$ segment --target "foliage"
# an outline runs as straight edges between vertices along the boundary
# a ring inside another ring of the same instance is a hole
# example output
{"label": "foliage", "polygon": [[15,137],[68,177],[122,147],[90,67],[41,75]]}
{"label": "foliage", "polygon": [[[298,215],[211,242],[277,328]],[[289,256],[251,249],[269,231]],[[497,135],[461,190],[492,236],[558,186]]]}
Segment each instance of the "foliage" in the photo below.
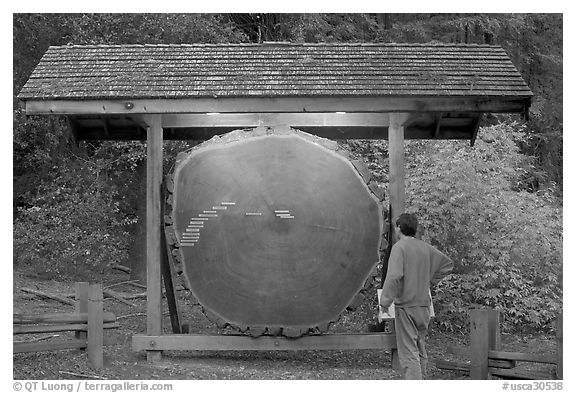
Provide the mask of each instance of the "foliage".
{"label": "foliage", "polygon": [[[101,272],[109,263],[126,261],[135,225],[138,220],[136,204],[144,177],[140,169],[145,159],[145,145],[137,143],[83,142],[77,145],[64,119],[53,117],[25,117],[14,97],[13,159],[14,163],[14,265],[23,270],[41,269],[60,276],[81,278],[94,272]],[[184,42],[234,42],[244,39],[243,33],[233,28],[223,14],[14,14],[14,96],[18,92],[49,45],[82,44],[179,43]],[[187,147],[185,142],[165,143],[165,168],[169,168],[177,151]]]}
{"label": "foliage", "polygon": [[[488,307],[505,311],[505,328],[532,330],[549,328],[562,306],[562,210],[553,190],[544,190],[534,193],[525,192],[523,173],[532,170],[533,159],[520,153],[519,144],[526,143],[527,136],[517,124],[503,123],[481,129],[474,148],[465,142],[451,141],[407,141],[406,146],[406,210],[416,214],[424,231],[423,238],[449,255],[455,262],[454,272],[433,291],[439,317],[436,321],[441,328],[456,331],[464,331],[467,323],[467,312],[470,307]],[[356,142],[351,144],[354,149],[364,153],[377,176],[386,170],[387,142]]]}
{"label": "foliage", "polygon": [[462,327],[467,308],[476,305],[505,310],[507,327],[539,329],[552,322],[561,308],[562,234],[562,211],[549,189],[532,194],[524,191],[522,174],[531,169],[532,159],[519,153],[518,142],[526,143],[526,135],[516,125],[500,124],[482,130],[475,147],[471,148],[456,142],[436,143],[434,155],[413,154],[407,184],[408,194],[407,203],[421,218],[431,243],[440,246],[453,257],[456,263],[454,274],[438,288],[436,296],[447,317],[439,323],[456,330]]}
{"label": "foliage", "polygon": [[14,225],[14,265],[22,271],[41,271],[52,276],[81,278],[85,279],[96,273],[102,273],[109,264],[124,261],[130,243],[127,230],[133,218],[125,214],[126,207],[121,196],[121,187],[114,183],[121,171],[113,166],[118,162],[106,157],[93,156],[87,159],[80,157],[75,160],[62,160],[48,172],[48,177],[41,180],[36,192],[30,192],[27,198],[27,206],[17,207]]}

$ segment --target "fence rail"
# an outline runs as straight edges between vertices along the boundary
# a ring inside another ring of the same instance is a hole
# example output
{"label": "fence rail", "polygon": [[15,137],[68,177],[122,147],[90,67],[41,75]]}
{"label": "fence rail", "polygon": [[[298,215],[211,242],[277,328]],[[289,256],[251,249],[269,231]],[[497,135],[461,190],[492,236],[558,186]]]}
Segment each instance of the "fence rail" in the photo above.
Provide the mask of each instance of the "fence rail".
{"label": "fence rail", "polygon": [[489,375],[512,379],[547,379],[551,374],[540,371],[525,371],[516,368],[518,362],[526,362],[556,365],[555,374],[557,379],[563,379],[563,360],[562,356],[563,334],[563,319],[560,313],[556,323],[556,353],[550,354],[514,352],[503,351],[501,342],[500,329],[500,313],[495,310],[487,310],[479,309],[470,311],[470,347],[461,347],[449,346],[447,352],[456,355],[469,357],[470,361],[450,361],[439,358],[436,362],[437,368],[469,372],[471,379],[488,379]]}
{"label": "fence rail", "polygon": [[19,314],[13,314],[13,335],[74,331],[76,339],[45,342],[13,341],[13,353],[35,352],[86,348],[89,360],[95,369],[103,368],[103,346],[111,344],[110,340],[104,340],[103,333],[105,329],[111,329],[119,327],[114,314],[103,311],[103,299],[102,286],[98,284],[90,284],[82,282],[76,284],[76,312],[72,313]]}

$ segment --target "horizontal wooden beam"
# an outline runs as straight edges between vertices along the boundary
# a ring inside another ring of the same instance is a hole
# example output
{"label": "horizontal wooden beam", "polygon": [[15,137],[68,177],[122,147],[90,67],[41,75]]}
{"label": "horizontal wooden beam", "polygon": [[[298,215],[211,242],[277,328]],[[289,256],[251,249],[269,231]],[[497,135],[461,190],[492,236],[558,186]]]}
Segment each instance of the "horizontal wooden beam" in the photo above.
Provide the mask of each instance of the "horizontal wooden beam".
{"label": "horizontal wooden beam", "polygon": [[162,99],[106,100],[33,100],[25,101],[25,111],[27,115],[68,114],[157,114],[180,113],[260,113],[264,112],[279,113],[293,113],[348,112],[447,112],[460,111],[483,112],[516,112],[523,113],[530,102],[530,97],[524,96],[488,96],[456,97],[428,96],[344,97],[259,97]]}
{"label": "horizontal wooden beam", "polygon": [[[461,371],[469,373],[470,371],[470,361],[456,361],[441,359],[436,359],[435,362],[436,367],[440,369]],[[493,360],[489,359],[488,363],[489,371],[497,369],[512,369],[516,367],[516,362],[511,360]]]}
{"label": "horizontal wooden beam", "polygon": [[[87,339],[72,339],[74,340],[45,342],[13,342],[13,353],[39,352],[44,351],[64,350],[71,349],[76,349],[87,348]],[[112,345],[117,343],[114,340],[104,338],[104,345]]]}
{"label": "horizontal wooden beam", "polygon": [[387,126],[389,121],[389,113],[243,113],[239,114],[221,113],[219,114],[166,114],[162,116],[162,127],[167,128],[208,127],[248,127],[269,126],[288,125],[294,127],[377,127]]}
{"label": "horizontal wooden beam", "polygon": [[[88,331],[88,324],[86,323],[71,324],[65,323],[67,324],[47,325],[17,325],[13,326],[13,334],[24,334],[47,333],[54,332],[77,331]],[[103,324],[103,329],[114,329],[119,328],[119,324],[116,322],[112,322]]]}
{"label": "horizontal wooden beam", "polygon": [[507,360],[512,360],[528,362],[540,363],[553,364],[557,364],[557,360],[555,355],[549,355],[538,353],[529,353],[515,352],[497,351],[491,350],[487,353],[490,359]]}
{"label": "horizontal wooden beam", "polygon": [[[162,115],[163,136],[165,140],[203,140],[235,130],[252,128],[260,126],[289,126],[321,137],[333,139],[387,139],[390,113],[245,113],[236,114],[225,113],[221,114],[168,114]],[[69,115],[75,136],[79,140],[145,140],[142,126],[146,127],[144,119],[149,115]],[[471,112],[446,113],[439,130],[437,126],[438,116],[434,113],[409,113],[405,125],[405,139],[471,139],[478,114]],[[106,127],[103,120],[107,120]]]}
{"label": "horizontal wooden beam", "polygon": [[516,380],[549,380],[552,376],[551,372],[542,370],[530,370],[508,369],[497,368],[489,367],[488,371],[492,375],[500,377],[507,379]]}
{"label": "horizontal wooden beam", "polygon": [[[47,324],[58,323],[63,324],[68,323],[72,324],[79,323],[87,323],[88,319],[88,313],[47,313],[43,314],[13,314],[13,324],[40,324],[38,323]],[[115,322],[116,318],[114,314],[110,312],[104,312],[103,314],[104,322]]]}
{"label": "horizontal wooden beam", "polygon": [[304,336],[296,339],[283,337],[261,336],[256,338],[242,335],[192,335],[194,334],[153,336],[139,335],[134,335],[132,341],[132,347],[134,351],[153,350],[341,350],[364,349],[389,349],[396,348],[396,336],[391,334],[368,333],[366,334],[335,334]]}
{"label": "horizontal wooden beam", "polygon": [[[322,137],[336,140],[341,139],[370,139],[377,140],[388,139],[388,127],[320,127],[298,126],[296,129]],[[221,135],[238,129],[238,127],[191,127],[189,128],[168,128],[163,130],[164,140],[206,140],[216,135]],[[469,127],[443,127],[438,138],[433,137],[434,130],[430,127],[410,127],[405,130],[405,139],[440,139],[470,140],[472,133]],[[77,140],[147,140],[144,136],[130,128],[119,128],[114,130],[106,137],[100,128],[86,128],[78,126],[75,130]]]}

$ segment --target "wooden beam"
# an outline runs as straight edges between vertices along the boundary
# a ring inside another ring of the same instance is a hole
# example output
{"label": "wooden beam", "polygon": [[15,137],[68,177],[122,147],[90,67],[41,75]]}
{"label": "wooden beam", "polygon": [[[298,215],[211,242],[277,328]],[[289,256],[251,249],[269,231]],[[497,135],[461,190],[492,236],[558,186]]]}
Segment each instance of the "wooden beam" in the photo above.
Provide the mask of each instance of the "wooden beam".
{"label": "wooden beam", "polygon": [[410,114],[402,113],[394,113],[390,115],[390,120],[388,133],[389,149],[389,187],[390,203],[392,210],[392,222],[394,223],[399,216],[404,213],[405,207],[405,173],[404,150],[404,124]]}
{"label": "wooden beam", "polygon": [[496,376],[507,379],[512,380],[548,380],[551,376],[550,372],[545,371],[541,370],[524,370],[512,369],[494,368],[490,367],[489,370],[490,374]]}
{"label": "wooden beam", "polygon": [[70,305],[75,306],[75,301],[58,295],[48,293],[30,288],[19,288],[22,292],[34,294],[38,296],[44,297],[58,301],[62,303]]}
{"label": "wooden beam", "polygon": [[269,126],[286,125],[296,127],[378,127],[389,122],[389,113],[241,113],[237,114],[225,113],[218,114],[166,114],[162,116],[162,123],[164,128],[210,127],[248,127]]}
{"label": "wooden beam", "polygon": [[512,360],[528,362],[536,363],[557,364],[556,354],[552,355],[548,355],[540,353],[509,352],[503,351],[490,350],[487,356],[491,359],[500,360]]}
{"label": "wooden beam", "polygon": [[[86,311],[74,313],[56,313],[34,314],[13,314],[13,324],[17,324],[21,325],[28,324],[50,324],[54,323],[57,324],[68,323],[72,324],[77,323],[87,323],[88,318],[87,305],[86,306]],[[103,315],[104,322],[115,322],[116,318],[114,314],[110,312],[104,312]]]}
{"label": "wooden beam", "polygon": [[470,369],[470,363],[467,361],[454,361],[442,359],[435,359],[435,366],[439,369],[458,371],[469,373]]}
{"label": "wooden beam", "polygon": [[[442,369],[461,371],[468,373],[470,373],[470,361],[453,361],[441,359],[436,359],[435,362],[436,367]],[[492,373],[490,370],[499,369],[511,369],[517,366],[514,361],[507,361],[493,360],[489,359],[489,371]]]}
{"label": "wooden beam", "polygon": [[[390,118],[388,131],[389,151],[389,188],[391,217],[389,217],[392,224],[392,228],[395,228],[396,219],[405,211],[405,190],[404,145],[404,125],[408,120],[410,115],[406,113],[391,113]],[[393,349],[391,353],[393,369],[399,370],[399,360],[397,350]],[[390,238],[393,243],[398,240],[394,232],[392,232]],[[391,328],[394,329],[394,324]]]}
{"label": "wooden beam", "polygon": [[[13,326],[13,334],[32,334],[41,333],[62,332],[66,331],[85,332],[89,329],[87,323],[81,323],[73,324],[67,323],[65,324],[37,325],[27,325],[21,326],[19,325]],[[119,328],[119,324],[115,322],[110,323],[104,323],[102,329],[114,329]]]}
{"label": "wooden beam", "polygon": [[[13,342],[13,353],[20,353],[35,352],[48,351],[87,348],[87,339],[74,339],[66,341],[44,342]],[[108,345],[114,344],[114,340],[106,339],[103,344]]]}
{"label": "wooden beam", "polygon": [[[162,171],[162,155],[163,143],[161,117],[160,115],[145,116],[147,127],[147,181],[146,196],[147,200],[146,229],[146,242],[147,280],[147,334],[152,335],[160,335],[162,330],[161,287],[161,193]],[[161,351],[149,351],[147,357],[149,361],[161,360]]]}
{"label": "wooden beam", "polygon": [[101,284],[92,284],[89,286],[88,299],[88,310],[87,333],[87,352],[90,362],[95,369],[101,369],[103,366],[103,295]]}
{"label": "wooden beam", "polygon": [[[167,239],[169,229],[163,225],[163,229],[161,232],[162,253],[161,264],[161,269],[165,290],[166,299],[169,310],[172,328],[172,332],[177,334],[182,333],[181,320],[181,314],[179,304],[177,300],[176,291],[174,285],[176,278],[174,270],[174,257],[171,252],[171,248],[168,244]],[[162,213],[162,217],[164,217],[164,213]]]}
{"label": "wooden beam", "polygon": [[556,375],[558,379],[563,380],[563,313],[560,313],[557,319],[556,324],[556,343],[557,349],[556,358],[557,364]]}
{"label": "wooden beam", "polygon": [[492,310],[484,310],[476,309],[470,311],[470,332],[471,354],[470,375],[472,380],[484,380],[488,378],[488,357],[490,338],[490,315]]}
{"label": "wooden beam", "polygon": [[502,348],[500,325],[501,313],[497,310],[491,310],[488,314],[488,325],[489,341],[488,346],[489,344],[489,350],[494,351],[500,351]]}
{"label": "wooden beam", "polygon": [[[252,128],[260,126],[290,126],[305,132],[332,139],[388,139],[389,113],[348,113],[246,113],[232,114],[228,113],[214,114],[168,114],[162,115],[163,136],[164,140],[203,140],[235,130]],[[71,115],[74,119],[74,130],[79,140],[145,140],[146,136],[137,131],[147,129],[146,115],[116,115],[101,114],[99,115]],[[439,124],[437,113],[410,113],[404,124],[404,139],[471,139],[478,113],[470,112],[447,113]],[[105,134],[101,124],[104,117],[109,117],[108,126],[109,134]]]}
{"label": "wooden beam", "polygon": [[102,117],[104,133],[106,137],[109,137],[110,133],[110,131],[108,123],[108,119],[109,118],[105,117],[103,119]]}
{"label": "wooden beam", "polygon": [[482,112],[523,113],[531,97],[523,96],[487,96],[457,97],[427,96],[345,97],[334,96],[330,97],[256,97],[212,98],[107,100],[31,100],[25,101],[26,114],[143,114],[192,113],[256,113],[265,112],[284,113],[353,112],[373,112],[377,113],[394,112]]}
{"label": "wooden beam", "polygon": [[[363,139],[388,140],[388,127],[386,122],[386,126],[376,127],[342,127],[320,126],[315,127],[303,126],[294,127],[300,130],[318,136],[335,140],[344,139]],[[164,140],[207,140],[216,135],[221,135],[244,127],[232,126],[226,127],[210,127],[168,128],[164,129]],[[101,130],[80,127],[76,128],[78,140],[135,140],[146,141],[146,136],[141,135],[133,126],[114,130],[109,138],[105,138]],[[468,127],[448,127],[444,125],[438,139],[470,140],[472,132]],[[434,128],[430,127],[412,126],[405,128],[405,139],[432,139]]]}
{"label": "wooden beam", "polygon": [[261,336],[256,338],[245,335],[195,335],[191,334],[156,336],[134,335],[132,341],[132,347],[134,351],[148,351],[152,349],[171,350],[203,350],[207,351],[216,350],[301,350],[341,350],[364,349],[389,349],[396,348],[396,335],[377,333],[367,333],[365,334],[333,334],[305,336],[296,339],[284,337]]}
{"label": "wooden beam", "polygon": [[[89,283],[85,282],[77,282],[75,285],[75,310],[76,314],[86,314],[86,321],[87,323],[88,303],[88,299]],[[85,339],[88,337],[86,332],[79,331],[75,333],[75,338],[80,339]]]}
{"label": "wooden beam", "polygon": [[441,113],[440,112],[437,116],[437,121],[436,126],[434,132],[434,139],[436,139],[439,137],[441,124],[443,114]]}
{"label": "wooden beam", "polygon": [[475,143],[479,129],[482,117],[483,114],[479,114],[474,123],[473,130],[470,142],[470,146],[473,147]]}
{"label": "wooden beam", "polygon": [[[493,359],[489,358],[488,363],[488,367],[505,368],[512,368],[516,366],[516,362],[513,360],[503,360]],[[447,353],[456,355],[468,358],[470,357],[471,351],[469,347],[461,347],[457,346],[449,345],[446,350]]]}

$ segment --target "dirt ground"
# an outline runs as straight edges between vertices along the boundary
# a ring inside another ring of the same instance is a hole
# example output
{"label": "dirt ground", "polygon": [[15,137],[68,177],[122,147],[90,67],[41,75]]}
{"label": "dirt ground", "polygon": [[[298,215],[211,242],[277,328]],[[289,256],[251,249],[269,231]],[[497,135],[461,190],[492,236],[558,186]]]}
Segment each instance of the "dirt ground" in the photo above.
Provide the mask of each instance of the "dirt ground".
{"label": "dirt ground", "polygon": [[[106,297],[103,310],[115,313],[121,328],[106,331],[104,335],[114,342],[104,348],[104,369],[96,371],[92,369],[84,351],[78,350],[13,354],[13,379],[19,380],[99,379],[112,380],[342,380],[383,380],[399,379],[399,375],[391,368],[391,353],[379,350],[317,351],[171,351],[163,352],[162,361],[148,364],[145,353],[134,352],[131,347],[131,335],[146,333],[146,303],[144,298],[130,300],[134,305],[128,305]],[[74,283],[42,279],[14,273],[13,298],[14,313],[74,312],[74,307],[54,300],[23,292],[21,288],[30,288],[63,296],[74,293]],[[466,337],[462,335],[448,335],[430,330],[427,342],[429,361],[428,380],[449,380],[470,379],[466,372],[442,370],[435,366],[435,359],[456,360],[466,360],[446,353],[447,345],[466,345]],[[179,291],[178,296],[184,321],[190,325],[190,332],[211,334],[230,332],[220,330],[204,317],[198,304],[194,304],[188,291]],[[554,354],[555,346],[554,337],[503,335],[504,350]],[[371,311],[363,309],[345,313],[331,328],[330,332],[363,332],[370,321]],[[51,340],[72,339],[74,333],[52,333],[54,334],[14,335],[14,341],[29,341],[34,339]],[[546,373],[553,379],[554,366],[518,363],[518,368],[533,369]],[[124,294],[140,294],[145,290],[127,283],[112,288]],[[129,280],[127,274],[119,273],[108,278],[102,283],[104,287]],[[165,333],[170,333],[170,322],[166,304],[163,324]]]}

